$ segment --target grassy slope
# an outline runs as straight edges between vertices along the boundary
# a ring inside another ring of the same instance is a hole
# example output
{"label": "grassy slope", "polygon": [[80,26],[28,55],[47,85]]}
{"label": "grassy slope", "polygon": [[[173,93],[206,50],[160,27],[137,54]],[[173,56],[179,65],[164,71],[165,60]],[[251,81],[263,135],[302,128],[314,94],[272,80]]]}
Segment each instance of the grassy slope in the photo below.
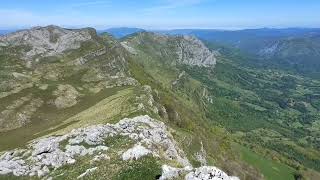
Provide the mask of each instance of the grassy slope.
{"label": "grassy slope", "polygon": [[235,145],[235,148],[239,150],[241,152],[241,156],[242,160],[243,160],[257,168],[262,172],[266,180],[280,180],[284,179],[289,180],[294,180],[294,175],[296,172],[295,170],[281,163],[268,159],[264,158],[260,155],[253,152],[248,149],[247,148],[240,145]]}
{"label": "grassy slope", "polygon": [[[152,52],[146,53],[139,53],[139,55],[134,57],[129,64],[130,70],[133,75],[140,83],[149,85],[158,91],[158,97],[156,101],[165,106],[168,113],[168,118],[160,118],[164,121],[171,127],[176,130],[172,133],[180,146],[184,149],[193,165],[197,167],[201,164],[195,159],[194,154],[200,150],[202,142],[207,152],[209,165],[215,165],[223,169],[231,174],[239,176],[240,178],[249,177],[258,179],[259,175],[254,169],[249,168],[247,164],[241,163],[237,158],[237,152],[234,152],[230,147],[231,139],[229,134],[222,128],[216,126],[206,119],[204,108],[201,96],[202,88],[199,82],[189,77],[184,80],[183,85],[179,88],[174,90],[171,88],[171,84],[177,77],[181,71],[174,67],[166,65],[156,57],[148,56]],[[156,73],[160,70],[162,74]],[[174,115],[178,113],[178,118]],[[167,59],[168,62],[173,59]],[[166,71],[162,71],[163,67]]]}
{"label": "grassy slope", "polygon": [[[229,51],[226,59],[221,59],[213,73],[206,75],[196,73],[202,70],[196,69],[187,69],[187,72],[200,81],[205,83],[210,89],[214,97],[214,102],[209,110],[208,114],[213,120],[222,124],[240,137],[244,137],[242,142],[246,142],[252,148],[264,156],[275,158],[300,170],[304,167],[319,169],[319,142],[314,139],[319,135],[315,130],[315,125],[319,116],[318,96],[319,92],[319,81],[299,76],[289,72],[278,70],[268,68],[270,67],[257,68],[254,63],[250,62],[250,57]],[[238,131],[242,131],[247,135],[243,136]],[[293,100],[294,104],[288,103]]]}
{"label": "grassy slope", "polygon": [[[33,139],[45,135],[49,132],[53,132],[75,123],[74,121],[65,121],[68,119],[89,108],[97,103],[102,100],[112,107],[116,102],[118,106],[119,104],[118,101],[111,101],[122,95],[126,90],[121,90],[122,88],[115,88],[113,89],[108,89],[96,94],[86,97],[79,103],[77,105],[67,109],[57,110],[52,106],[45,106],[38,110],[37,114],[38,119],[33,119],[33,122],[21,128],[16,129],[8,132],[0,133],[0,143],[1,145],[0,150],[5,150],[10,149],[21,146]],[[111,115],[115,115],[113,111],[109,111]],[[45,121],[45,123],[42,122]]]}
{"label": "grassy slope", "polygon": [[[18,122],[14,116],[5,119],[5,124],[14,130],[0,133],[0,151],[18,147],[33,139],[62,128],[63,128],[75,122],[71,122],[60,124],[65,120],[93,106],[104,99],[117,94],[128,87],[118,87],[103,89],[99,92],[91,92],[89,88],[98,86],[100,82],[108,81],[109,76],[102,72],[111,73],[122,71],[126,68],[121,59],[127,54],[120,48],[112,40],[95,37],[94,40],[82,43],[80,48],[76,50],[71,50],[60,56],[54,57],[44,57],[36,64],[31,68],[27,68],[22,60],[15,56],[15,51],[20,51],[23,47],[11,47],[0,49],[0,95],[13,92],[12,84],[22,87],[20,90],[13,94],[0,98],[0,113],[5,110],[9,105],[14,105],[15,101],[19,100],[24,97],[31,96],[31,100],[36,99],[40,99],[44,102],[30,117],[30,122],[21,127],[17,124]],[[64,85],[67,84],[72,86],[81,94],[77,99],[78,103],[73,107],[61,109],[57,109],[53,103],[56,97],[53,93],[59,85]],[[100,50],[105,45],[107,49],[107,53],[98,57],[87,57],[91,61],[84,65],[75,65],[74,62],[77,58],[88,54],[93,51]],[[22,109],[30,102],[26,102],[20,107],[13,109],[13,115],[23,112],[27,112],[31,109]],[[17,72],[27,74],[27,77],[14,78],[12,72]],[[112,67],[106,65],[115,60],[119,60],[114,63]],[[48,85],[44,91],[39,88],[42,85]],[[108,84],[112,85],[113,81]],[[27,87],[26,84],[32,85]],[[86,77],[85,81],[82,79]]]}
{"label": "grassy slope", "polygon": [[63,134],[72,130],[73,129],[83,127],[94,124],[101,124],[109,122],[113,122],[117,120],[128,116],[137,110],[130,101],[135,97],[134,88],[129,88],[119,91],[111,96],[104,99],[96,104],[85,110],[67,119],[60,123],[58,127],[53,127],[49,129],[56,134]]}
{"label": "grassy slope", "polygon": [[[302,129],[296,123],[288,121],[293,116],[297,117],[298,122],[301,115],[306,112],[301,113],[301,107],[298,105],[286,108],[278,107],[283,103],[290,98],[303,102],[307,93],[311,93],[318,92],[318,90],[310,86],[318,84],[311,81],[305,81],[302,77],[287,75],[287,72],[273,71],[247,66],[245,57],[234,54],[219,60],[217,66],[214,70],[206,68],[201,68],[185,66],[173,66],[169,61],[174,61],[174,57],[170,54],[166,53],[166,47],[161,44],[155,45],[149,41],[155,41],[146,36],[135,48],[140,50],[135,60],[146,70],[148,76],[153,76],[157,83],[163,85],[167,90],[171,88],[171,84],[183,70],[187,72],[191,77],[187,77],[174,92],[175,96],[184,104],[186,109],[190,108],[203,119],[211,119],[210,126],[222,125],[237,135],[239,131],[252,133],[240,138],[242,142],[250,142],[255,146],[255,151],[262,153],[261,161],[265,159],[268,163],[275,163],[282,167],[286,167],[285,165],[268,160],[262,156],[269,157],[268,152],[258,146],[273,150],[272,154],[282,161],[294,167],[305,166],[313,168],[317,168],[317,160],[320,156],[310,146],[306,148],[301,147],[296,141],[305,137],[310,136],[310,123]],[[213,103],[203,105],[201,102],[200,90],[205,86],[213,98]],[[282,168],[283,174],[272,173],[280,179],[285,176],[292,179],[294,171],[289,168]],[[312,116],[317,116],[316,103],[312,102],[312,106],[305,109]],[[274,172],[272,166],[261,167],[260,171],[269,176],[268,172]],[[269,134],[256,134],[261,129],[271,130]],[[274,141],[274,137],[273,132],[280,133],[280,140]],[[314,141],[310,143],[314,149],[317,145]],[[154,54],[155,50],[165,54]],[[287,154],[282,153],[289,149],[291,149]],[[289,146],[282,146],[287,143],[292,144]],[[257,141],[253,140],[253,136],[256,136]],[[303,160],[298,158],[303,156]],[[266,142],[262,145],[260,142]]]}
{"label": "grassy slope", "polygon": [[[175,138],[179,144],[186,152],[193,165],[200,166],[199,162],[195,161],[194,154],[200,150],[200,141],[206,146],[215,148],[209,148],[207,152],[209,156],[208,159],[210,164],[227,167],[233,172],[233,167],[228,167],[230,161],[234,161],[229,147],[230,143],[229,137],[223,129],[219,128],[211,128],[211,125],[205,125],[206,122],[202,119],[198,110],[192,110],[172,92],[161,86],[150,76],[147,79],[143,68],[131,60],[130,65],[131,72],[136,79],[141,80],[141,84],[148,84],[159,89],[159,98],[155,100],[165,105],[168,109],[169,119],[162,118],[154,114],[148,114],[167,123],[172,129],[171,130]],[[54,134],[62,134],[69,131],[74,128],[95,124],[111,122],[116,122],[122,118],[142,114],[144,112],[137,112],[136,106],[133,106],[132,99],[139,95],[139,87],[134,88],[129,88],[121,90],[106,98],[89,108],[73,116],[57,126],[52,128],[47,131],[41,132],[41,134],[47,134],[51,132]],[[60,175],[57,179],[74,179],[87,169],[97,166],[99,170],[91,174],[90,178],[95,179],[123,179],[129,177],[132,179],[153,179],[161,173],[160,164],[161,160],[148,157],[135,162],[127,163],[123,163],[119,158],[115,148],[114,152],[107,152],[111,156],[111,160],[107,162],[90,164],[88,159],[84,158],[79,160],[76,166],[67,166],[59,169],[54,172],[53,176]],[[171,115],[169,108],[173,111],[177,111],[181,117],[178,119]],[[117,147],[123,140],[115,140],[110,145],[116,143]],[[131,144],[125,141],[122,148],[128,148]],[[16,179],[12,176],[5,176],[4,179]],[[222,155],[226,156],[224,160],[221,159]]]}
{"label": "grassy slope", "polygon": [[[200,69],[190,69],[187,67],[172,67],[165,64],[161,63],[163,59],[158,59],[154,56],[149,56],[153,52],[147,48],[147,52],[140,54],[129,61],[129,68],[132,75],[143,85],[150,85],[159,92],[155,98],[156,102],[165,106],[168,113],[168,118],[161,115],[151,114],[150,115],[165,122],[173,129],[172,132],[179,145],[186,151],[188,157],[194,166],[200,166],[199,162],[195,159],[194,154],[200,150],[200,142],[202,142],[206,150],[207,150],[209,165],[216,165],[231,174],[236,175],[243,179],[255,177],[257,172],[251,169],[237,159],[238,149],[231,148],[231,136],[224,129],[217,126],[222,124],[231,131],[244,130],[242,131],[251,130],[261,127],[266,127],[290,134],[290,130],[274,124],[267,118],[261,115],[267,114],[266,110],[276,106],[271,100],[261,104],[260,94],[249,88],[260,83],[270,83],[262,78],[256,77],[259,81],[248,82],[245,78],[239,81],[239,77],[232,73],[240,72],[229,64],[218,64],[220,72],[212,72],[206,68],[207,77],[195,72],[205,72]],[[52,128],[37,135],[44,135],[50,133],[62,133],[81,126],[99,123],[114,122],[122,118],[139,114],[133,105],[131,100],[141,93],[137,88],[127,88],[113,93],[101,99],[79,112],[65,118],[62,124],[58,124]],[[257,155],[246,149],[241,149],[242,157],[247,163],[258,167],[265,177],[280,178],[286,177],[291,179],[293,170],[285,166]],[[182,70],[186,70],[193,78],[187,77],[183,82],[178,89],[171,90],[171,82],[174,81]],[[200,95],[203,86],[208,87],[209,91],[214,94],[214,103],[210,105],[204,105]],[[133,175],[131,170],[125,171],[124,177]],[[72,169],[78,172],[71,176],[66,177],[74,177],[79,174],[81,169]],[[276,172],[273,167],[281,168],[281,173]],[[245,87],[237,83],[245,81]],[[151,174],[159,170],[150,170]],[[215,75],[213,80],[210,79],[211,75]],[[244,72],[246,76],[248,72],[246,68]],[[232,74],[228,74],[231,69]],[[178,118],[175,113],[179,114]],[[97,176],[102,175],[98,173]]]}

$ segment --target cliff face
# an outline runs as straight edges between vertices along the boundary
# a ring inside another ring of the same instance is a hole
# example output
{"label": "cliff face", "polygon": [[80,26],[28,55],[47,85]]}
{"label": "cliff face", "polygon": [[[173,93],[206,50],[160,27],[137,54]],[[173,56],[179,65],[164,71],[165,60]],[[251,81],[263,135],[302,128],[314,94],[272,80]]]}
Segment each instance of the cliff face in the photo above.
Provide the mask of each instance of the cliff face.
{"label": "cliff face", "polygon": [[59,55],[65,51],[80,48],[81,43],[87,41],[92,40],[96,30],[88,29],[70,30],[61,28],[56,26],[48,26],[46,27],[36,27],[29,30],[24,30],[20,31],[0,37],[1,46],[7,46],[14,47],[23,46],[27,49],[22,53],[22,57],[27,60],[31,60],[37,56],[38,57],[54,56]]}
{"label": "cliff face", "polygon": [[203,42],[196,38],[192,36],[182,36],[184,37],[179,37],[178,45],[178,49],[177,53],[179,58],[178,61],[184,64],[190,65],[205,66],[214,66],[216,63],[216,57],[220,54],[217,52],[211,52],[203,43]]}
{"label": "cliff face", "polygon": [[[145,47],[153,50],[155,54],[156,54],[162,57],[168,57],[167,61],[172,61],[169,63],[175,63],[188,65],[195,66],[205,66],[203,67],[214,66],[216,63],[217,58],[219,55],[219,53],[215,51],[210,51],[203,43],[203,42],[196,38],[191,36],[175,36],[175,37],[145,32],[142,32],[131,38],[129,38],[122,43],[126,45],[125,46],[130,52],[134,52],[135,47],[137,48],[147,46],[151,47]],[[141,49],[144,51],[144,48]]]}

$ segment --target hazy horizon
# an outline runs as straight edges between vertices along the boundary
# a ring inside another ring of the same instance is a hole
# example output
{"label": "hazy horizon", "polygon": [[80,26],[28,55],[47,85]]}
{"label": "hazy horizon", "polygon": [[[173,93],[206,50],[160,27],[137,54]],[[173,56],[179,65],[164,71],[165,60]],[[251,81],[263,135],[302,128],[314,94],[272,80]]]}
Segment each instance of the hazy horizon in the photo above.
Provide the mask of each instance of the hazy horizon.
{"label": "hazy horizon", "polygon": [[299,0],[263,0],[259,1],[253,0],[179,0],[143,0],[139,1],[119,0],[70,0],[66,1],[58,0],[48,0],[44,1],[36,0],[23,1],[19,0],[6,0],[1,4],[0,11],[0,16],[5,17],[0,22],[0,29],[18,29],[27,28],[35,26],[44,26],[52,24],[65,27],[72,27],[76,28],[85,27],[93,27],[97,29],[104,29],[114,27],[137,27],[149,30],[150,29],[219,29],[227,30],[267,28],[285,28],[294,27],[313,28],[320,27],[320,11],[320,2],[315,0],[310,0],[307,2]]}
{"label": "hazy horizon", "polygon": [[68,26],[62,25],[49,24],[45,25],[42,25],[25,27],[7,28],[1,28],[0,26],[0,31],[16,31],[33,28],[36,27],[44,27],[52,25],[58,26],[63,28],[72,29],[91,28],[93,28],[97,30],[98,31],[100,31],[112,29],[122,29],[120,28],[126,29],[124,28],[133,29],[140,29],[148,31],[162,31],[181,30],[207,30],[226,31],[233,31],[250,30],[265,29],[276,30],[295,29],[320,29],[320,25],[319,27],[266,27],[246,28],[204,28],[200,27],[188,28],[159,28],[155,29],[151,28],[134,27],[118,26],[107,26],[104,28],[99,28],[88,26]]}

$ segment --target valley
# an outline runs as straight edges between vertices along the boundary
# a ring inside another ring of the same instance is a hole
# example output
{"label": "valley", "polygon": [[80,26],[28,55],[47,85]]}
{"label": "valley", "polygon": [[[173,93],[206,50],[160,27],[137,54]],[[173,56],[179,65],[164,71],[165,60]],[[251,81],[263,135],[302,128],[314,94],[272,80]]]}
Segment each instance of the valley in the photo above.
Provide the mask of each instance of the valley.
{"label": "valley", "polygon": [[[67,29],[56,26],[45,26],[0,36],[0,152],[0,179],[24,179],[33,178],[74,179],[78,177],[113,179],[140,179],[144,176],[148,179],[181,179],[196,176],[195,172],[206,175],[221,172],[226,179],[309,179],[319,179],[320,163],[320,125],[320,82],[318,78],[266,61],[239,48],[204,39],[200,40],[191,34],[168,35],[134,29],[132,35],[127,28],[115,35],[118,39],[105,32],[97,32],[93,28],[77,29]],[[129,163],[122,158],[126,153],[139,157],[131,159]],[[275,60],[274,55],[267,58]]]}

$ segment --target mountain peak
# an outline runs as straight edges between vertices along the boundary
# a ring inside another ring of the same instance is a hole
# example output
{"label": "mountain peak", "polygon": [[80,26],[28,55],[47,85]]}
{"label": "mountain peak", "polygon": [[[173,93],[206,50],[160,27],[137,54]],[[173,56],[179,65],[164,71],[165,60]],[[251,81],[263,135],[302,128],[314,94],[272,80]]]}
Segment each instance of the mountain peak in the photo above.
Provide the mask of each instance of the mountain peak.
{"label": "mountain peak", "polygon": [[24,30],[9,34],[4,36],[0,36],[0,43],[2,46],[15,47],[24,47],[25,52],[22,58],[27,60],[31,60],[36,56],[44,57],[51,56],[55,56],[60,54],[65,51],[79,48],[82,42],[90,40],[96,35],[96,32],[89,28],[79,29],[67,29],[57,26],[52,25],[44,27],[35,27],[28,30]]}
{"label": "mountain peak", "polygon": [[[202,66],[206,67],[215,65],[217,57],[219,53],[215,51],[211,51],[207,48],[203,42],[194,36],[174,36],[152,33],[154,32],[140,32],[136,34],[129,37],[124,41],[127,48],[131,46],[130,50],[143,46],[142,50],[149,49],[147,48],[152,48],[157,51],[157,53],[164,57],[168,56],[168,52],[174,51],[173,58],[166,58],[169,59],[174,59],[177,63],[195,66]],[[147,45],[149,47],[143,47]]]}

